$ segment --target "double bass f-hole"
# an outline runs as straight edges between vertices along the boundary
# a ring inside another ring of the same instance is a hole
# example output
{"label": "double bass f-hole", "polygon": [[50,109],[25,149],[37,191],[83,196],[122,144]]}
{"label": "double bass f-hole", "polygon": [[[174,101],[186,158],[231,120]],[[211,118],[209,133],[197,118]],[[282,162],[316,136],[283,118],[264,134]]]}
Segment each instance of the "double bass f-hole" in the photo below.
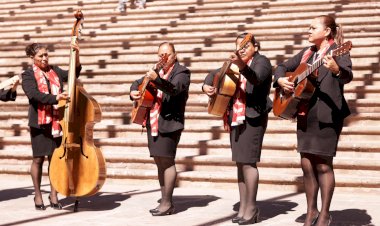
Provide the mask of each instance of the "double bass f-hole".
{"label": "double bass f-hole", "polygon": [[61,159],[65,157],[67,155],[68,151],[67,149],[75,149],[73,150],[70,151],[74,151],[76,149],[74,148],[80,148],[81,155],[88,159],[88,155],[85,155],[84,151],[83,150],[83,144],[82,146],[83,142],[82,137],[79,137],[80,141],[80,144],[67,144],[67,138],[65,139],[64,146],[64,151],[62,155],[58,158]]}

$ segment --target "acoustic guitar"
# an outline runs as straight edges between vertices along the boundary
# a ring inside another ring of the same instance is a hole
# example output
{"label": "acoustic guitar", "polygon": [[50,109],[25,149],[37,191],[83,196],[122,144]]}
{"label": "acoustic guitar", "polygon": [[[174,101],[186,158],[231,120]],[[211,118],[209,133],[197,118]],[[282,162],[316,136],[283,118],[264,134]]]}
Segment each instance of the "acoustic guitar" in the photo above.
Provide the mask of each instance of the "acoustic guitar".
{"label": "acoustic guitar", "polygon": [[[311,76],[315,70],[319,68],[323,63],[323,57],[310,65],[306,63],[301,63],[294,72],[287,72],[285,76],[289,78],[289,82],[290,81],[294,83],[294,92],[290,93],[284,92],[282,88],[278,87],[275,90],[273,104],[273,111],[274,115],[286,119],[294,119],[298,111],[299,104],[301,100],[309,101],[315,91],[315,87],[310,80],[312,80]],[[334,50],[331,50],[329,54],[333,57],[343,55],[349,52],[352,47],[351,41],[347,41]]]}
{"label": "acoustic guitar", "polygon": [[[145,77],[144,78],[141,84],[139,85],[138,90],[140,91],[141,97],[140,99],[136,100],[134,100],[132,112],[131,110],[131,121],[136,124],[143,125],[146,118],[151,108],[155,102],[157,94],[157,89],[152,82],[150,82],[149,78]],[[164,54],[160,59],[155,68],[154,69],[158,75],[160,70],[164,67],[168,60],[168,55]]]}
{"label": "acoustic guitar", "polygon": [[[222,67],[215,75],[213,81],[213,86],[216,90],[215,94],[209,98],[208,107],[208,113],[214,115],[219,116],[223,116],[226,111],[231,98],[235,93],[237,85],[240,79],[240,75],[239,68],[234,64],[232,64],[230,60],[224,62]],[[238,52],[246,46],[248,42],[250,42],[252,38],[252,34],[248,33],[244,38],[240,44],[238,50],[234,53],[238,54]]]}

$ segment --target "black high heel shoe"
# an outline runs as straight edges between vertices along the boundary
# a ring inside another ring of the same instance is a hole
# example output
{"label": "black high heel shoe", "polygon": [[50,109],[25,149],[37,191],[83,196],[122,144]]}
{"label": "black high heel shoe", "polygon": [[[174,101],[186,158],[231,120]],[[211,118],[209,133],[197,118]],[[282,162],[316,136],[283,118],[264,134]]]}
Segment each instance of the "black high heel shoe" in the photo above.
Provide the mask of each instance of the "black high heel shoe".
{"label": "black high heel shoe", "polygon": [[161,212],[158,210],[155,212],[150,213],[153,215],[151,216],[161,216],[170,215],[174,213],[174,209],[175,210],[173,205],[170,206],[172,207],[170,207],[165,211]]}
{"label": "black high heel shoe", "polygon": [[35,209],[38,210],[45,210],[46,208],[44,204],[43,203],[38,205],[38,203],[37,205],[35,201],[36,197],[34,197]]}
{"label": "black high heel shoe", "polygon": [[259,222],[259,212],[260,212],[258,208],[256,208],[256,212],[251,218],[246,220],[247,219],[241,218],[241,220],[237,223],[240,225],[247,225],[257,223]]}
{"label": "black high heel shoe", "polygon": [[61,210],[62,208],[62,207],[61,203],[57,202],[58,203],[53,203],[51,200],[50,194],[48,197],[50,204],[50,206],[54,209]]}
{"label": "black high heel shoe", "polygon": [[231,223],[237,223],[243,218],[239,217],[235,217],[234,218],[233,217],[231,221],[233,222]]}
{"label": "black high heel shoe", "polygon": [[158,208],[153,208],[155,209],[150,209],[149,212],[152,213],[158,212]]}

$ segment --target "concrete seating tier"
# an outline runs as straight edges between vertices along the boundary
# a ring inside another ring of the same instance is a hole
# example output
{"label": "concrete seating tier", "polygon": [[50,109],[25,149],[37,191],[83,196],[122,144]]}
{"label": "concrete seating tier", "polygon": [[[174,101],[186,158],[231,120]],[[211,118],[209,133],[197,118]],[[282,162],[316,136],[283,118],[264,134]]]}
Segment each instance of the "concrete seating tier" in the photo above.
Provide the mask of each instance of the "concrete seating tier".
{"label": "concrete seating tier", "polygon": [[[380,93],[380,30],[378,26],[380,19],[379,3],[369,0],[350,1],[332,0],[293,1],[209,0],[156,0],[148,2],[148,7],[144,10],[128,8],[126,14],[115,11],[117,0],[73,1],[69,0],[53,1],[29,1],[11,0],[2,4],[0,11],[0,81],[22,72],[30,63],[24,52],[25,46],[33,42],[40,42],[48,45],[51,63],[67,69],[69,37],[74,20],[73,13],[77,8],[82,8],[85,17],[82,38],[80,42],[82,70],[80,79],[89,93],[99,102],[102,108],[102,121],[94,126],[95,144],[101,147],[107,161],[107,177],[147,180],[156,178],[156,168],[147,151],[146,131],[138,125],[131,124],[129,113],[133,104],[128,97],[130,84],[145,73],[157,60],[156,52],[158,44],[164,41],[171,41],[176,45],[179,61],[191,69],[192,73],[189,99],[185,114],[186,122],[177,153],[178,185],[190,183],[221,184],[235,186],[236,174],[229,147],[229,135],[223,128],[221,119],[207,114],[207,99],[201,91],[203,80],[209,71],[219,67],[235,47],[234,42],[236,35],[246,31],[253,32],[262,45],[261,52],[266,55],[274,66],[284,61],[308,45],[306,35],[310,20],[322,11],[338,17],[338,22],[344,25],[345,39],[354,43],[350,54],[353,62],[354,80],[344,88],[352,114],[346,119],[339,145],[337,156],[334,160],[338,187],[359,190],[380,190],[379,162],[374,160],[380,158],[380,144],[377,138],[380,133],[380,103],[377,98]],[[259,165],[261,177],[260,183],[279,187],[286,186],[299,189],[303,183],[296,146],[296,123],[280,119],[270,113],[267,131],[265,135],[261,161]],[[2,102],[0,106],[0,173],[15,174],[29,174],[31,149],[27,121],[28,101],[20,86],[16,102]]]}

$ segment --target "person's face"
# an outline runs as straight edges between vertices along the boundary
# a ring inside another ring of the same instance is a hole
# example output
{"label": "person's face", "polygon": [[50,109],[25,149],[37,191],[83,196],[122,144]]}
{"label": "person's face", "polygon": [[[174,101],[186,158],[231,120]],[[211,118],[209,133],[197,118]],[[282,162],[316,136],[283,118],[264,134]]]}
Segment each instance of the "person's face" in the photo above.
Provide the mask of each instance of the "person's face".
{"label": "person's face", "polygon": [[165,66],[165,68],[168,68],[173,65],[176,59],[176,54],[170,46],[171,45],[165,44],[161,46],[158,51],[158,56],[160,60],[166,53],[168,57],[167,63],[168,62]]}
{"label": "person's face", "polygon": [[[250,42],[248,42],[240,51],[239,49],[239,54],[241,58],[244,62],[248,62],[252,57],[255,53],[256,51],[254,45]],[[241,42],[242,42],[244,38],[238,38],[236,41],[236,50],[238,50]]]}
{"label": "person's face", "polygon": [[309,37],[308,38],[309,42],[316,44],[320,44],[321,42],[327,38],[331,31],[330,28],[326,27],[325,26],[323,23],[323,18],[315,18],[310,25],[308,33],[309,33]]}
{"label": "person's face", "polygon": [[41,48],[32,59],[33,59],[33,63],[41,69],[43,70],[48,68],[49,64],[48,63],[48,53],[46,49],[45,48]]}

